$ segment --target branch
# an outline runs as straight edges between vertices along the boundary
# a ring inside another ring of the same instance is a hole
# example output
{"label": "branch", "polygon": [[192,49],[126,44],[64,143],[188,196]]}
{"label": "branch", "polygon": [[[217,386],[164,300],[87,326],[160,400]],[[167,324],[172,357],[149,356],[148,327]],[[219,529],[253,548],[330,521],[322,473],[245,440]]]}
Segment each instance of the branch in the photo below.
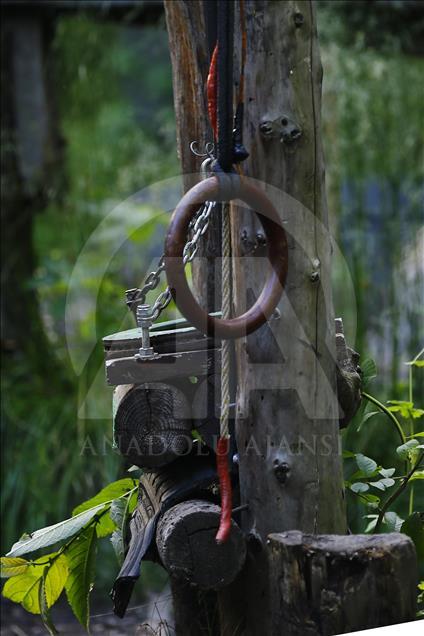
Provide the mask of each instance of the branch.
{"label": "branch", "polygon": [[369,394],[365,392],[362,392],[362,396],[375,405],[384,413],[388,416],[396,428],[401,440],[402,444],[406,443],[406,438],[402,428],[399,422],[392,412],[385,406],[374,397]]}
{"label": "branch", "polygon": [[377,533],[379,529],[383,519],[386,512],[390,506],[397,498],[403,491],[406,487],[409,481],[421,464],[424,458],[424,450],[420,456],[415,465],[411,469],[402,482],[386,501],[380,510],[379,514],[375,528],[375,533]]}

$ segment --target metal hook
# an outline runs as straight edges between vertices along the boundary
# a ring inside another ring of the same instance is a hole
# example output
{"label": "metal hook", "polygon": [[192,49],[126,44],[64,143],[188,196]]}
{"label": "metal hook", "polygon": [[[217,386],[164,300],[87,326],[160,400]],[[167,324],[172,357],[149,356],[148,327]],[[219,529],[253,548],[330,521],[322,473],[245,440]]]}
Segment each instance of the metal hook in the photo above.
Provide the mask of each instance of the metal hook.
{"label": "metal hook", "polygon": [[200,168],[200,172],[203,179],[208,177],[210,172],[211,172],[209,168],[212,163],[213,163],[214,159],[211,157],[207,157],[202,163]]}
{"label": "metal hook", "polygon": [[214,159],[214,143],[212,142],[207,142],[205,146],[205,150],[204,152],[200,152],[198,148],[198,142],[195,140],[190,143],[190,149],[191,151],[194,155],[202,158],[207,157],[210,159]]}
{"label": "metal hook", "polygon": [[207,155],[207,151],[206,153],[202,153],[198,151],[197,146],[198,146],[198,142],[195,140],[190,143],[190,149],[192,153],[196,156],[201,157],[206,157]]}

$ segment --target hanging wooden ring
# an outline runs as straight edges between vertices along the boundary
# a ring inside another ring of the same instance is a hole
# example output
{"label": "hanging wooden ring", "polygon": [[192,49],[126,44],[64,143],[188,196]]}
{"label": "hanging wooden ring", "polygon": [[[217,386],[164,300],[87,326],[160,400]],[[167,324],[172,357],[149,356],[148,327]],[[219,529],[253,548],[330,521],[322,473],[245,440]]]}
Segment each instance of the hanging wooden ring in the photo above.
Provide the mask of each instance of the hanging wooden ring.
{"label": "hanging wooden ring", "polygon": [[[172,216],[165,242],[165,268],[168,282],[174,301],[181,312],[189,322],[203,333],[222,339],[232,339],[242,337],[256,330],[270,318],[280,299],[286,280],[288,264],[288,250],[286,234],[276,209],[263,191],[249,182],[234,175],[222,175],[219,177],[213,176],[198,183],[186,193],[177,206]],[[264,287],[255,304],[240,316],[229,319],[222,319],[211,316],[199,306],[188,285],[183,262],[183,253],[187,238],[190,222],[198,210],[200,205],[207,201],[230,201],[238,198],[254,210],[262,224],[267,241],[268,255],[271,267]]]}

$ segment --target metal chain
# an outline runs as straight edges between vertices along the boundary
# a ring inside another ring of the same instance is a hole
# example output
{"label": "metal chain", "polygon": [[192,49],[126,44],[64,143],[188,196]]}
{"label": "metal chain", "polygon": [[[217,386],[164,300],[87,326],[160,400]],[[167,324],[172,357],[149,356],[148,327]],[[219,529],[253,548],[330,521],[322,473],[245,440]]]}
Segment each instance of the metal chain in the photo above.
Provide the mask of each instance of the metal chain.
{"label": "metal chain", "polygon": [[[191,239],[185,244],[183,255],[183,263],[185,265],[193,260],[200,246],[200,239],[206,232],[208,228],[210,216],[214,203],[212,202],[205,202],[201,207],[191,223],[190,226]],[[144,303],[148,293],[156,288],[160,281],[160,277],[165,268],[164,255],[159,258],[158,268],[154,271],[150,272],[146,278],[143,287],[130,289],[126,291],[126,303],[129,308],[134,311],[137,306]],[[151,316],[152,321],[156,320],[168,305],[172,299],[170,288],[168,286],[164,291],[160,293],[152,307]]]}

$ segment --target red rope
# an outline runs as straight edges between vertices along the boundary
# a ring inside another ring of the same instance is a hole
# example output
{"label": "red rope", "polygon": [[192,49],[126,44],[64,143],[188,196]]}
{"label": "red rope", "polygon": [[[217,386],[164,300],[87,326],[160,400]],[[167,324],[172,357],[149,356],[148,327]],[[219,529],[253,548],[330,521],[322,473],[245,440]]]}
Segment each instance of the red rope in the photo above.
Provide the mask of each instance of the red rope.
{"label": "red rope", "polygon": [[228,461],[228,456],[230,441],[229,437],[223,438],[221,437],[218,439],[216,452],[217,460],[217,470],[219,478],[220,487],[221,505],[220,525],[216,537],[217,544],[225,543],[229,537],[231,530],[232,504],[232,492]]}
{"label": "red rope", "polygon": [[207,96],[208,114],[214,136],[215,142],[217,138],[217,87],[218,89],[217,80],[217,71],[218,49],[218,44],[216,44],[212,55],[209,70],[207,81]]}

